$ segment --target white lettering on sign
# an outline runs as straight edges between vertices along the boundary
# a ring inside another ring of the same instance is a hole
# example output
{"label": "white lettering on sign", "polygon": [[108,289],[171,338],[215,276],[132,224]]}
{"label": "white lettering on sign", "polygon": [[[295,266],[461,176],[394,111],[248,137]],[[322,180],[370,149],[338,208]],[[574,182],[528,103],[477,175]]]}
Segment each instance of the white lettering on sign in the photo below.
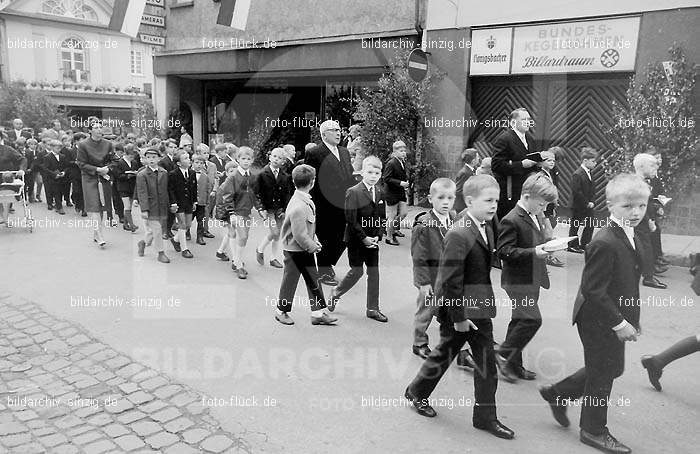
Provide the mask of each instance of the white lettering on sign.
{"label": "white lettering on sign", "polygon": [[165,44],[165,39],[164,37],[146,34],[141,33],[140,36],[140,40],[144,43],[162,46],[166,45]]}
{"label": "white lettering on sign", "polygon": [[165,18],[161,16],[157,16],[148,14],[143,14],[142,16],[141,23],[143,24],[155,26],[160,27],[165,27]]}
{"label": "white lettering on sign", "polygon": [[146,0],[146,4],[156,6],[165,7],[165,1],[163,0]]}

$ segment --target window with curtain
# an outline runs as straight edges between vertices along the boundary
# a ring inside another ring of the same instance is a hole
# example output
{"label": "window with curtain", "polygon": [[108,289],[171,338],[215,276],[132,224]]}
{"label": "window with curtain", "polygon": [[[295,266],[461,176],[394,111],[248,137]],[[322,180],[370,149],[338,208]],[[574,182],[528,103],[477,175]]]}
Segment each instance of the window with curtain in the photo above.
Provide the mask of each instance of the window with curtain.
{"label": "window with curtain", "polygon": [[82,41],[76,38],[70,38],[63,41],[61,48],[61,61],[64,81],[83,82],[88,82],[88,74],[83,43]]}
{"label": "window with curtain", "polygon": [[143,52],[139,50],[133,50],[132,48],[130,55],[130,60],[131,74],[139,76],[143,75]]}

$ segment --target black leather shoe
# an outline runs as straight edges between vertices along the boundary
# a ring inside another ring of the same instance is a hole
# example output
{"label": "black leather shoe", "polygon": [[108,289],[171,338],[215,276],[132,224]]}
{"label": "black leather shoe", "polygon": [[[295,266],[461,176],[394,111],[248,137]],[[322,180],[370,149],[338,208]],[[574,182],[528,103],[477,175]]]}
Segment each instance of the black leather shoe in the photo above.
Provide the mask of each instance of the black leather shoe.
{"label": "black leather shoe", "polygon": [[66,207],[73,207],[74,205],[72,203],[68,202],[66,203]]}
{"label": "black leather shoe", "polygon": [[319,280],[320,283],[325,285],[332,286],[336,286],[338,285],[338,281],[333,277],[328,275],[323,275]]}
{"label": "black leather shoe", "polygon": [[161,251],[158,254],[157,260],[162,263],[170,263],[170,262],[169,258],[165,255],[165,253]]}
{"label": "black leather shoe", "polygon": [[646,355],[641,358],[641,363],[643,367],[647,370],[649,380],[652,385],[657,391],[661,391],[662,387],[659,380],[662,375],[662,370],[657,367],[653,360],[653,356],[649,355]]}
{"label": "black leather shoe", "polygon": [[516,376],[521,379],[530,381],[531,380],[535,380],[536,378],[536,373],[533,372],[526,369],[522,367],[518,368],[513,369],[515,373]]}
{"label": "black leather shoe", "polygon": [[474,424],[475,428],[486,431],[499,438],[506,439],[514,439],[514,432],[510,429],[501,423],[497,420],[493,420],[484,424]]}
{"label": "black leather shoe", "polygon": [[428,399],[422,399],[420,400],[411,394],[407,387],[404,395],[407,400],[411,401],[418,414],[422,416],[429,417],[433,417],[438,416],[436,412],[428,403]]}
{"label": "black leather shoe", "polygon": [[175,241],[175,240],[171,238],[170,240],[176,252],[181,252],[181,247],[180,243]]}
{"label": "black leather shoe", "polygon": [[460,351],[458,355],[456,360],[457,364],[457,367],[464,369],[473,371],[476,367],[472,356],[469,350],[465,349],[465,350]]}
{"label": "black leather shoe", "polygon": [[191,239],[191,234],[188,230],[186,233],[186,240],[190,241]]}
{"label": "black leather shoe", "polygon": [[644,278],[642,284],[643,285],[647,287],[655,288],[660,289],[667,289],[667,284],[663,283],[654,277],[649,277],[651,278]]}
{"label": "black leather shoe", "polygon": [[321,317],[317,317],[311,316],[311,324],[314,325],[333,325],[337,322],[337,318],[333,317],[331,317],[327,314],[324,313]]}
{"label": "black leather shoe", "polygon": [[620,442],[608,432],[600,435],[594,435],[582,430],[580,432],[580,440],[581,442],[604,452],[612,454],[627,454],[631,453],[631,449]]}
{"label": "black leather shoe", "polygon": [[431,350],[427,344],[426,344],[419,346],[415,346],[415,344],[412,348],[412,352],[418,356],[419,356],[424,359],[425,359],[430,355],[431,351]]}
{"label": "black leather shoe", "polygon": [[229,261],[230,259],[225,252],[216,252],[216,256],[219,260],[224,261]]}
{"label": "black leather shoe", "polygon": [[277,259],[274,259],[270,261],[269,264],[271,267],[280,269],[284,267],[283,266]]}
{"label": "black leather shoe", "polygon": [[189,249],[186,249],[182,251],[182,256],[185,258],[193,258],[193,255]]}
{"label": "black leather shoe", "polygon": [[385,323],[388,322],[388,318],[378,310],[368,310],[366,313],[367,318],[373,319],[377,321]]}
{"label": "black leather shoe", "polygon": [[138,243],[138,256],[143,257],[144,255],[146,245],[144,240],[140,240]]}
{"label": "black leather shoe", "polygon": [[571,247],[567,248],[567,251],[579,254],[583,254],[585,252],[582,248],[574,247]]}
{"label": "black leather shoe", "polygon": [[264,253],[259,251],[256,248],[256,260],[259,265],[262,266],[264,265]]}
{"label": "black leather shoe", "polygon": [[509,383],[515,383],[518,381],[518,377],[515,373],[511,368],[507,361],[500,355],[496,353],[496,363],[500,372],[502,377]]}
{"label": "black leather shoe", "polygon": [[60,215],[64,215],[66,214],[64,210],[62,208],[58,208],[56,211],[56,213]]}
{"label": "black leather shoe", "polygon": [[564,262],[563,262],[556,257],[552,256],[547,256],[546,260],[546,264],[551,266],[558,267],[563,267],[565,266]]}
{"label": "black leather shoe", "polygon": [[203,236],[206,238],[215,238],[215,236],[209,232],[207,231],[203,233]]}
{"label": "black leather shoe", "polygon": [[654,270],[654,275],[661,275],[668,271],[668,266],[662,265],[655,265]]}
{"label": "black leather shoe", "polygon": [[294,325],[294,320],[285,312],[283,312],[283,313],[275,315],[275,319],[282,324],[287,325]]}
{"label": "black leather shoe", "polygon": [[339,299],[336,294],[336,289],[331,289],[329,296],[329,297],[326,302],[326,305],[329,312],[334,312],[334,311],[339,300]]}
{"label": "black leather shoe", "polygon": [[203,235],[197,235],[196,244],[201,245],[206,245],[206,243],[203,238]]}
{"label": "black leather shoe", "polygon": [[401,244],[395,239],[386,238],[385,241],[386,244],[397,246]]}
{"label": "black leather shoe", "polygon": [[403,232],[397,231],[394,233],[395,238],[396,237],[405,237],[405,234],[401,233]]}
{"label": "black leather shoe", "polygon": [[557,398],[556,393],[551,385],[547,385],[539,388],[539,392],[543,399],[548,402],[554,418],[561,426],[569,428],[570,422],[566,414],[566,408],[565,401]]}

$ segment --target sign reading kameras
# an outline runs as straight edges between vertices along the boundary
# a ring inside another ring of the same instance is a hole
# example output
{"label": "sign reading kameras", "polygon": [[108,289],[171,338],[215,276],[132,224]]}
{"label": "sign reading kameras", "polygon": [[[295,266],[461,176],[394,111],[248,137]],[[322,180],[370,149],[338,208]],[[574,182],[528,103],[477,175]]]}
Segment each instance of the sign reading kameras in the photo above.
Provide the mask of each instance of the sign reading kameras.
{"label": "sign reading kameras", "polygon": [[624,18],[541,24],[530,26],[487,29],[477,29],[472,32],[472,47],[470,63],[470,75],[536,74],[561,73],[634,71],[635,66],[640,17],[628,17]]}
{"label": "sign reading kameras", "polygon": [[151,25],[159,27],[165,27],[165,18],[161,16],[157,16],[148,14],[143,14],[142,16],[141,23],[144,24]]}

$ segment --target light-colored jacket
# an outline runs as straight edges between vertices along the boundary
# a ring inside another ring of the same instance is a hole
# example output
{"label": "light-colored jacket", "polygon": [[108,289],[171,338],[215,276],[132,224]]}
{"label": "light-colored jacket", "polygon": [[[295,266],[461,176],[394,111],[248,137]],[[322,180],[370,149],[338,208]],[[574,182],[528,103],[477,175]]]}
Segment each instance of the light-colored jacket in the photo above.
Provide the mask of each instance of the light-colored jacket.
{"label": "light-colored jacket", "polygon": [[310,253],[315,252],[318,247],[315,237],[316,223],[315,225],[316,213],[315,205],[310,195],[304,191],[295,190],[287,206],[284,220],[281,231],[283,250],[296,252],[305,251]]}

